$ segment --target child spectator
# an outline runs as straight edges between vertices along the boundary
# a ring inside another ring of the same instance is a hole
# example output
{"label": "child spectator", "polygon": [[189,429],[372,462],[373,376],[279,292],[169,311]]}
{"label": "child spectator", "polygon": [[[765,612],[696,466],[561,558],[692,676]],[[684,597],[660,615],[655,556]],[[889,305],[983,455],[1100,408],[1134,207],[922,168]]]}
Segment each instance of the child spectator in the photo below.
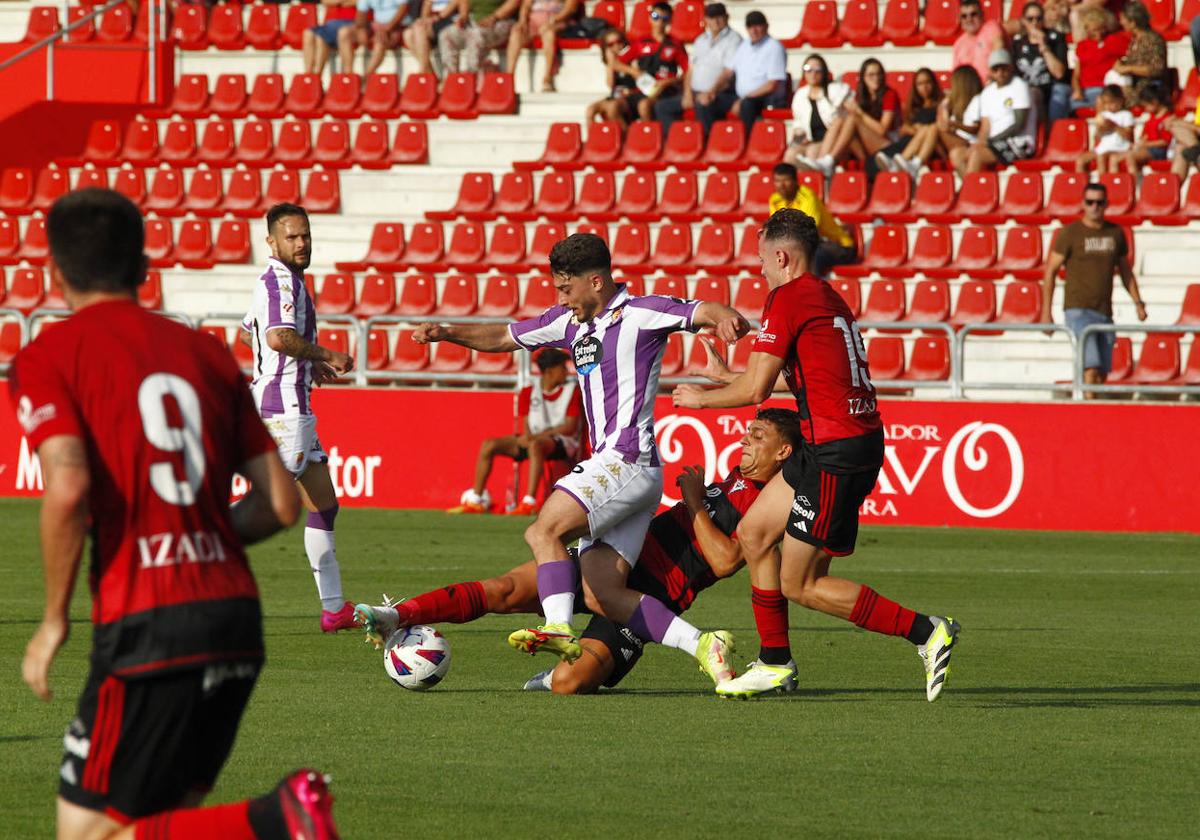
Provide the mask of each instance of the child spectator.
{"label": "child spectator", "polygon": [[1097,113],[1092,119],[1096,140],[1092,150],[1084,153],[1077,158],[1075,168],[1077,172],[1086,172],[1094,161],[1099,174],[1116,173],[1122,157],[1132,149],[1134,118],[1132,112],[1126,109],[1124,92],[1120,86],[1111,84],[1104,87],[1096,101]]}
{"label": "child spectator", "polygon": [[1142,92],[1139,102],[1148,115],[1148,119],[1143,125],[1140,137],[1125,154],[1120,156],[1118,163],[1123,162],[1128,172],[1135,173],[1148,161],[1167,159],[1172,137],[1166,124],[1172,116],[1169,101],[1166,95],[1156,88],[1150,88]]}
{"label": "child spectator", "polygon": [[609,96],[589,105],[586,114],[587,121],[602,120],[616,121],[624,128],[631,121],[637,118],[637,111],[630,96],[637,91],[635,78],[623,69],[619,69],[619,57],[628,47],[626,36],[618,28],[609,28],[603,32],[598,40],[601,50],[603,63],[606,69],[606,79],[610,92]]}

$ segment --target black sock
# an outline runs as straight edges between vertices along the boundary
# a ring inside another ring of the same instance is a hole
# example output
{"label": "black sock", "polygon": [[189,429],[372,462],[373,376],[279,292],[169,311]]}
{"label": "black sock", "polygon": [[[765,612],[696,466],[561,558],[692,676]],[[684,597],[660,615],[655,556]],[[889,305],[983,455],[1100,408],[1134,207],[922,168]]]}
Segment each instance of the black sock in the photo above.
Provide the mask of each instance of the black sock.
{"label": "black sock", "polygon": [[261,797],[251,800],[247,810],[247,818],[258,840],[288,840],[291,836],[286,824],[280,801],[279,790],[276,789]]}
{"label": "black sock", "polygon": [[918,646],[926,643],[934,630],[934,626],[929,616],[917,613],[909,632],[906,637],[911,643]]}
{"label": "black sock", "polygon": [[759,660],[764,664],[769,665],[782,666],[787,664],[792,658],[789,647],[760,647]]}

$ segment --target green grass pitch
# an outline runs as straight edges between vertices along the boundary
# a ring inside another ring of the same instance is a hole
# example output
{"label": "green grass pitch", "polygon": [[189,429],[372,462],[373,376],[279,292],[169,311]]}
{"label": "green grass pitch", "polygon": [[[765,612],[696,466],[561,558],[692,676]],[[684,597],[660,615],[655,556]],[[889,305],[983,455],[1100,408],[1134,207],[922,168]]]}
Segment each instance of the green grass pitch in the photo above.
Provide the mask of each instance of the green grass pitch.
{"label": "green grass pitch", "polygon": [[[857,554],[834,567],[914,609],[955,615],[965,627],[947,688],[936,705],[926,703],[921,665],[911,646],[793,606],[791,633],[803,688],[794,694],[747,702],[719,701],[690,659],[673,650],[653,648],[619,690],[595,697],[562,698],[521,692],[523,681],[550,661],[519,656],[506,646],[505,635],[526,621],[503,615],[441,628],[452,644],[453,662],[447,681],[424,695],[406,692],[388,682],[379,657],[354,634],[324,637],[317,630],[317,601],[297,529],[251,552],[265,602],[268,663],[211,802],[222,802],[263,792],[290,768],[310,763],[332,774],[343,837],[603,836],[622,837],[1194,837],[1199,822],[1200,643],[1200,538],[1175,535],[1106,535],[880,528],[864,530]],[[62,735],[85,674],[89,638],[85,587],[76,593],[74,636],[53,670],[54,701],[40,704],[19,680],[21,655],[43,609],[34,502],[0,501],[7,536],[0,552],[0,653],[0,836],[50,837]],[[348,597],[360,600],[414,594],[446,583],[492,576],[525,559],[521,521],[498,517],[449,518],[439,513],[344,510],[338,521],[338,546]],[[701,627],[730,627],[741,639],[740,661],[757,653],[745,574],[705,592],[688,616]]]}

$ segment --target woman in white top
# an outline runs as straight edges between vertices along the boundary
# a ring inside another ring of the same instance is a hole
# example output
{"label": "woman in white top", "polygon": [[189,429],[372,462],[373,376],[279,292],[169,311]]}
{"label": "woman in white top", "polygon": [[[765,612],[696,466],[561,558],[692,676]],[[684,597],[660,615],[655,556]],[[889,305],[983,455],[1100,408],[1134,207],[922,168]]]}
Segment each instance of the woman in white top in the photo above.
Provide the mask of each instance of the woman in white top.
{"label": "woman in white top", "polygon": [[795,165],[801,156],[812,159],[828,154],[838,134],[836,130],[846,116],[843,106],[852,95],[852,90],[847,84],[831,79],[827,64],[819,54],[812,54],[803,63],[804,84],[797,90],[792,100],[793,130],[791,142],[784,156],[785,162]]}

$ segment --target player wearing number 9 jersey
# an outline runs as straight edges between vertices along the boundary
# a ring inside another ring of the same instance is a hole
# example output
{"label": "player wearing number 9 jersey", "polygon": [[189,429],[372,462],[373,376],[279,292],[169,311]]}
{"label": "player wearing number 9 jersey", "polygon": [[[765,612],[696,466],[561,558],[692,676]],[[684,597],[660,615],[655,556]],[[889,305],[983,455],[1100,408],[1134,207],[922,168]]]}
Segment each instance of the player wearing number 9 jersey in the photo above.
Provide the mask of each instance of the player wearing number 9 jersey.
{"label": "player wearing number 9 jersey", "polygon": [[799,210],[783,209],[771,216],[760,234],[759,254],[770,290],[746,373],[737,376],[720,369],[715,377],[726,387],[706,391],[696,386],[677,386],[674,402],[683,407],[731,407],[759,403],[769,397],[780,375],[796,399],[804,442],[762,492],[739,526],[739,539],[751,575],[753,609],[761,641],[760,656],[742,676],[717,686],[718,695],[744,698],[771,691],[792,690],[797,684],[788,635],[788,600],[851,621],[868,630],[904,637],[916,645],[925,664],[928,700],[935,700],[944,684],[958,626],[952,619],[926,616],[903,607],[861,584],[828,575],[831,558],[852,554],[857,537],[859,508],[874,486],[884,458],[884,438],[864,346],[853,315],[836,290],[807,270],[819,240],[814,220]]}
{"label": "player wearing number 9 jersey", "polygon": [[[307,823],[334,832],[324,780],[312,771],[298,771],[263,798],[208,809],[194,808],[212,785],[229,752],[263,659],[262,619],[258,593],[242,544],[264,538],[297,519],[299,499],[229,352],[211,338],[139,307],[134,296],[145,275],[143,224],[132,202],[108,190],[83,190],[56,201],[48,217],[52,276],[76,314],[24,347],[13,363],[10,391],[20,424],[40,460],[46,489],[40,519],[47,602],[43,621],[25,653],[24,677],[36,694],[47,699],[49,667],[68,635],[67,611],[88,530],[91,537],[89,584],[92,596],[93,645],[90,674],[66,737],[58,805],[58,837],[292,838]],[[253,489],[236,508],[228,506],[234,471],[249,477]]]}

